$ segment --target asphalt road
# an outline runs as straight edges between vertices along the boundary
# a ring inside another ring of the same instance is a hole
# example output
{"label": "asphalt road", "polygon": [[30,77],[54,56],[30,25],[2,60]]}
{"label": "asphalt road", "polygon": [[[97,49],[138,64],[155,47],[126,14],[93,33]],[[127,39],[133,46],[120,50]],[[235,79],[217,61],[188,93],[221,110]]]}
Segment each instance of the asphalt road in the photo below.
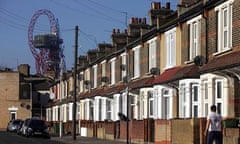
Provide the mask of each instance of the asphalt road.
{"label": "asphalt road", "polygon": [[64,137],[60,139],[57,135],[52,136],[50,139],[48,139],[41,137],[26,137],[18,135],[15,133],[14,133],[3,131],[0,130],[0,144],[125,144],[125,142],[116,141],[99,139],[95,138],[83,137],[77,136],[77,140],[73,140],[71,135],[67,135],[63,136]]}
{"label": "asphalt road", "polygon": [[0,131],[0,143],[3,144],[65,144],[65,143],[58,141],[50,139],[48,139],[40,137],[29,137],[29,138],[18,135],[16,133],[12,133],[3,131]]}

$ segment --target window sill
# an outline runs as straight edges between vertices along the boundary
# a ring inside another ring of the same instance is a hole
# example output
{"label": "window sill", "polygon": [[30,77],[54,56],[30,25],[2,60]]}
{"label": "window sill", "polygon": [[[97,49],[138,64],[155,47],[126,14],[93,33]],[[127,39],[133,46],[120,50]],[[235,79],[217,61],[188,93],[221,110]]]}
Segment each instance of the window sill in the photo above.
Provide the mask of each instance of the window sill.
{"label": "window sill", "polygon": [[212,54],[215,56],[216,56],[226,53],[230,51],[232,51],[232,49],[230,48],[226,48],[225,50],[218,52]]}

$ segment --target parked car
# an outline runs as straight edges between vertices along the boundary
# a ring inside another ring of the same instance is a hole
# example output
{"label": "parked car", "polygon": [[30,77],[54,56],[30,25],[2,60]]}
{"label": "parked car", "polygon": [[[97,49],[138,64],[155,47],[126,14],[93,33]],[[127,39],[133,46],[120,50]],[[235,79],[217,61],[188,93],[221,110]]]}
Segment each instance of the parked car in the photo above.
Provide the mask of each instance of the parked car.
{"label": "parked car", "polygon": [[7,131],[12,132],[17,132],[17,128],[18,130],[21,125],[23,121],[24,120],[18,119],[16,119],[14,120],[9,121],[8,125],[7,126]]}
{"label": "parked car", "polygon": [[28,120],[29,122],[30,118],[26,118],[28,119],[25,119],[17,130],[17,134],[19,135],[23,135],[27,132],[25,132],[27,128]]}
{"label": "parked car", "polygon": [[32,119],[26,120],[26,125],[23,125],[22,127],[21,134],[28,137],[31,136],[39,135],[44,137],[46,138],[50,138],[50,134],[49,133],[48,128],[44,120],[34,118],[30,118]]}

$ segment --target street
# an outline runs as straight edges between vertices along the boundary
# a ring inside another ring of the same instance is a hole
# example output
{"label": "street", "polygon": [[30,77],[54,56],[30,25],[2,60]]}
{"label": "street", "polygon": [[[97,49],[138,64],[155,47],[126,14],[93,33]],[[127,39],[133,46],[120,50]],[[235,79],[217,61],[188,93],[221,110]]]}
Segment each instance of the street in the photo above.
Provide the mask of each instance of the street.
{"label": "street", "polygon": [[40,137],[25,137],[15,134],[17,133],[12,133],[1,130],[0,131],[0,143],[3,144],[81,144],[79,143],[84,144],[124,144],[124,142],[108,140],[99,139],[95,138],[81,137],[78,136],[76,140],[74,141],[72,140],[72,136],[70,135],[63,136],[63,138],[61,139],[57,136],[56,135],[51,137],[51,139],[47,139]]}
{"label": "street", "polygon": [[1,144],[57,144],[55,143],[60,144],[65,144],[63,143],[58,141],[50,140],[52,139],[47,139],[40,137],[31,137],[29,138],[18,135],[16,133],[12,133],[3,131],[0,131],[0,136]]}

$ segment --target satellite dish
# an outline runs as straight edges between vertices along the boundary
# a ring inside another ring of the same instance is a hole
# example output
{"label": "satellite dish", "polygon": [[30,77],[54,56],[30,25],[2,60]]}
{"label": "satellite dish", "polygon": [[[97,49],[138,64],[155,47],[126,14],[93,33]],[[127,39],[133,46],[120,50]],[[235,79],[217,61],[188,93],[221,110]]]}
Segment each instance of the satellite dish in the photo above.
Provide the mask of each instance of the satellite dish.
{"label": "satellite dish", "polygon": [[54,99],[55,98],[55,94],[54,93],[50,93],[50,99]]}
{"label": "satellite dish", "polygon": [[204,56],[198,55],[200,56],[196,56],[194,59],[194,61],[195,65],[200,66],[204,65],[206,61],[205,60]]}

